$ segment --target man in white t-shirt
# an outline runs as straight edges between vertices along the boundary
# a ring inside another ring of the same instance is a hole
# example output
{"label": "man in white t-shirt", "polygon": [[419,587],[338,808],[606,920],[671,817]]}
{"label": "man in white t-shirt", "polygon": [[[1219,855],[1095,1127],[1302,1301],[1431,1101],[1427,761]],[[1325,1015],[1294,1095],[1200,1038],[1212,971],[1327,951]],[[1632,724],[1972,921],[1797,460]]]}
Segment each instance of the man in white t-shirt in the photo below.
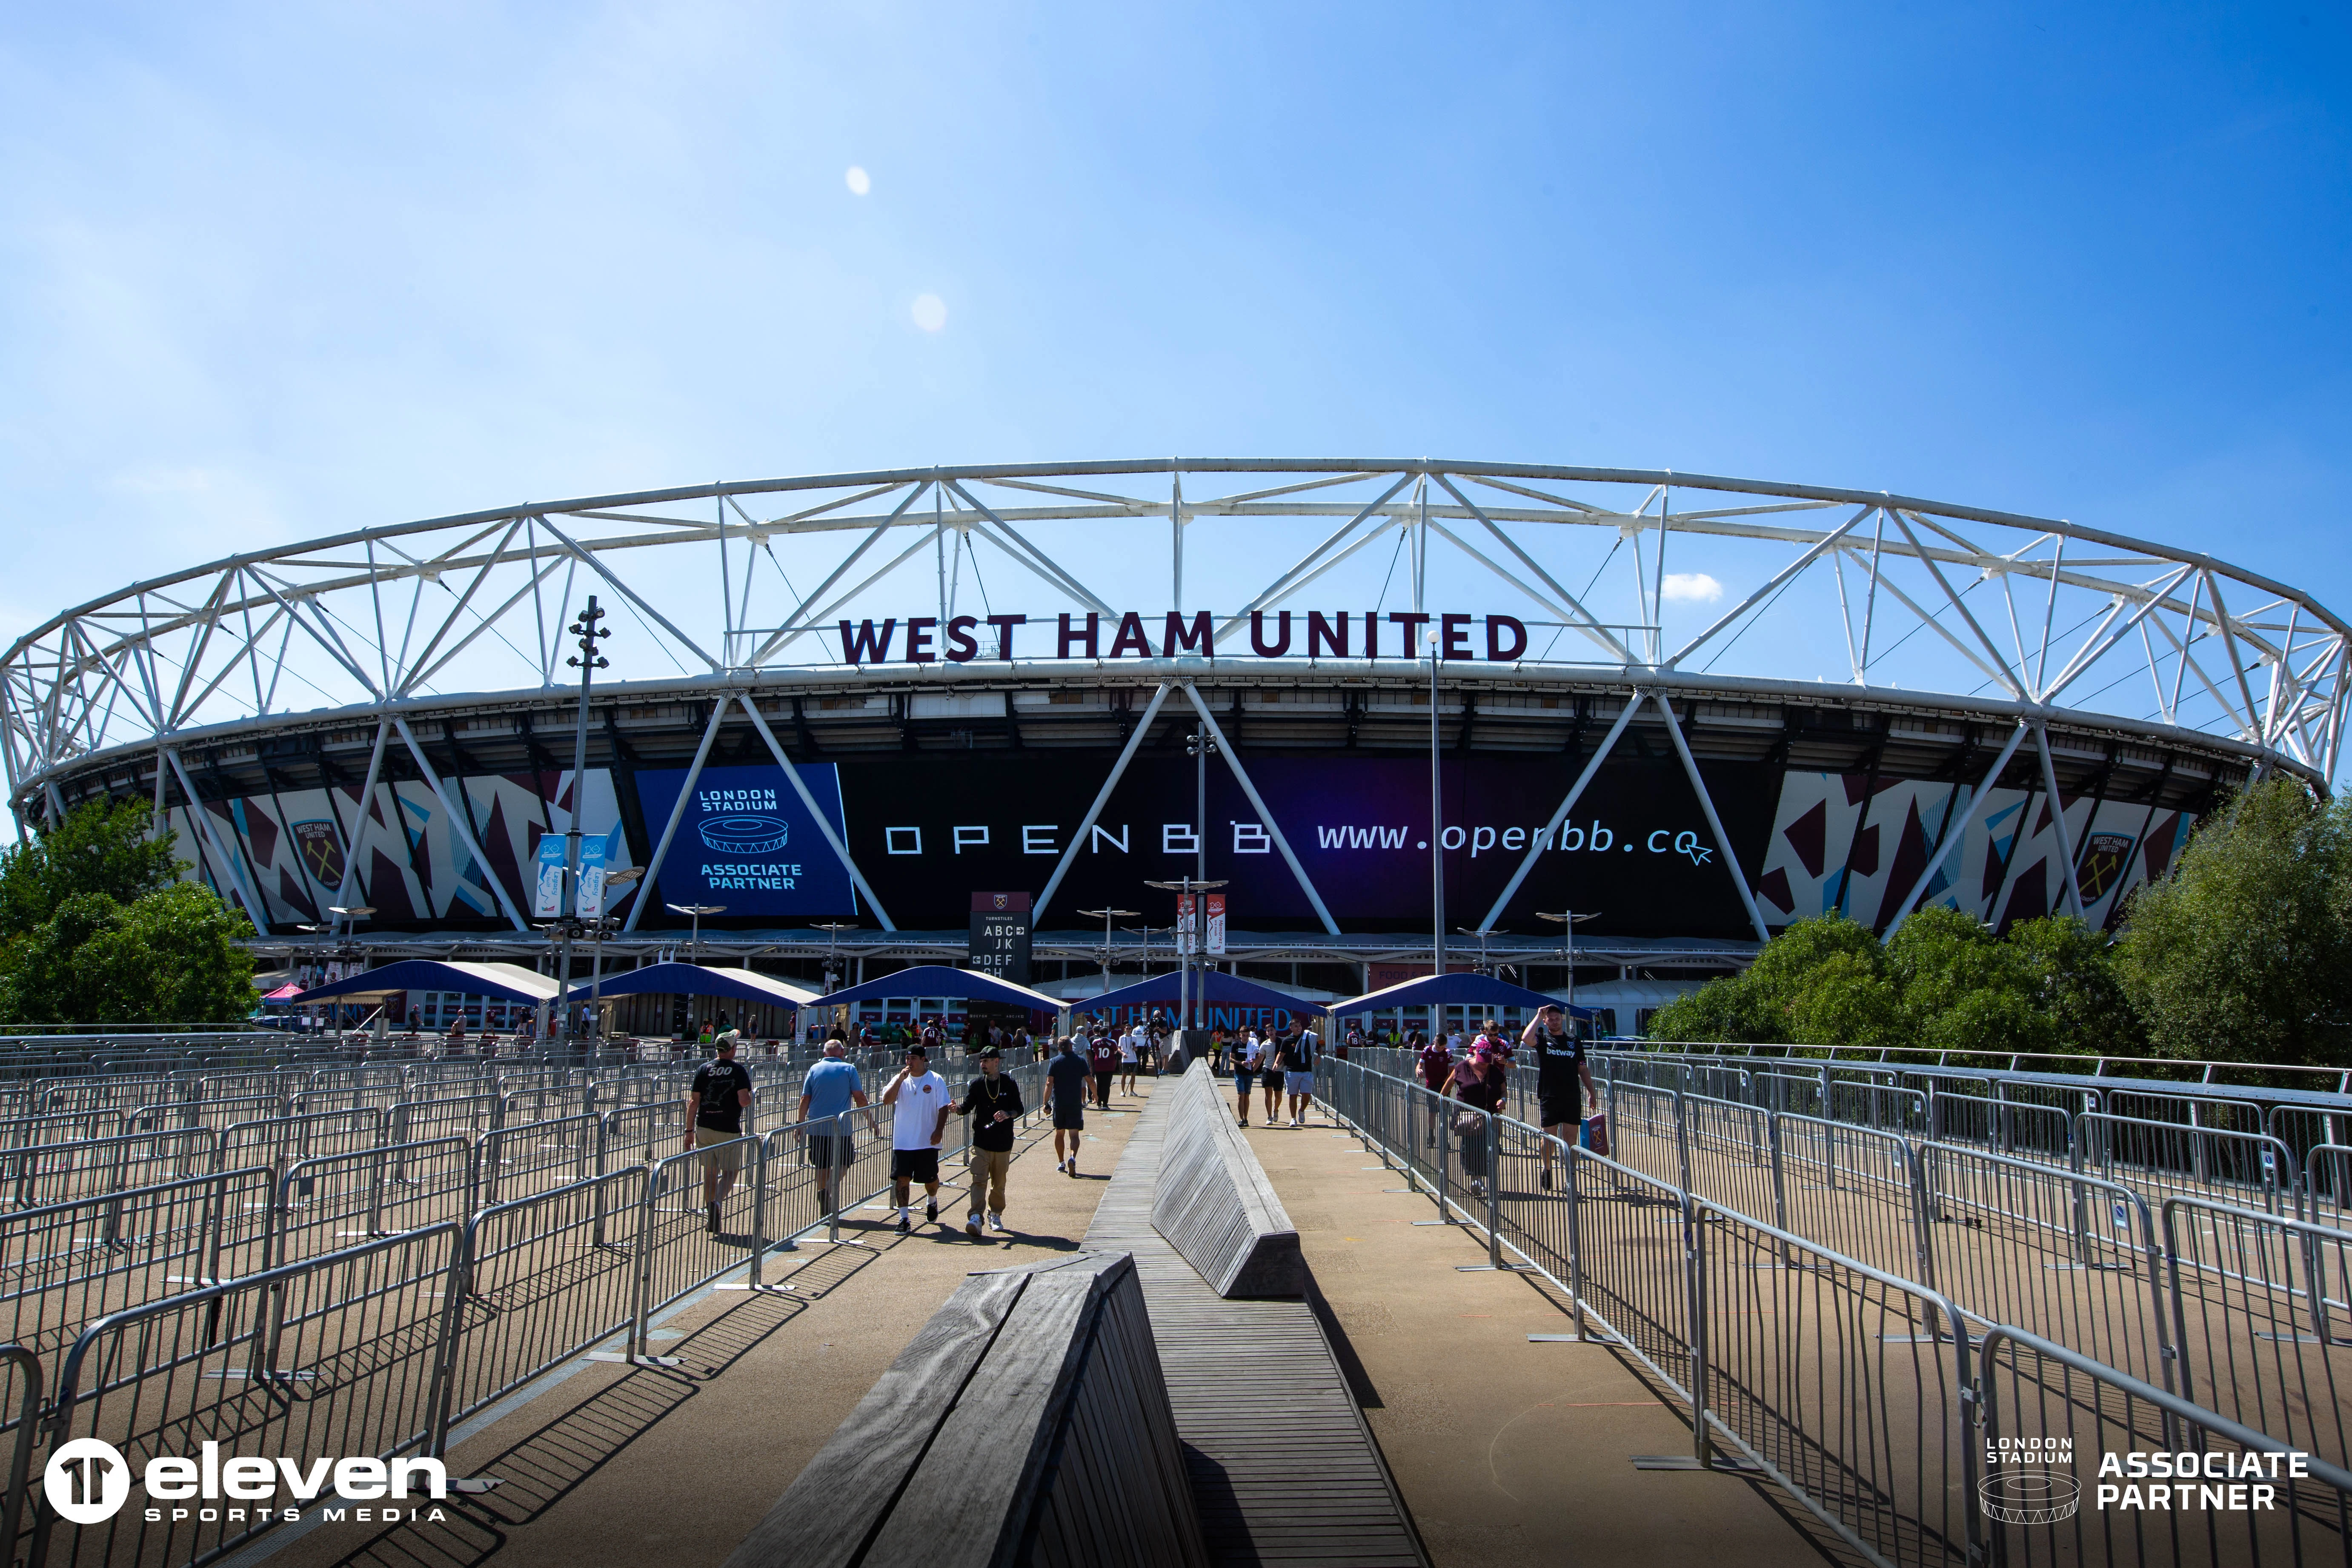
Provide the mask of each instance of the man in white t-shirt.
{"label": "man in white t-shirt", "polygon": [[927,1050],[918,1044],[906,1049],[904,1066],[884,1089],[881,1103],[894,1107],[892,1171],[897,1229],[903,1234],[911,1230],[908,1212],[911,1183],[920,1180],[927,1192],[927,1222],[939,1221],[939,1150],[953,1104],[946,1080],[929,1068]]}
{"label": "man in white t-shirt", "polygon": [[1132,1025],[1119,1037],[1118,1045],[1123,1092],[1131,1097],[1137,1093],[1136,1084],[1143,1046],[1139,1031]]}

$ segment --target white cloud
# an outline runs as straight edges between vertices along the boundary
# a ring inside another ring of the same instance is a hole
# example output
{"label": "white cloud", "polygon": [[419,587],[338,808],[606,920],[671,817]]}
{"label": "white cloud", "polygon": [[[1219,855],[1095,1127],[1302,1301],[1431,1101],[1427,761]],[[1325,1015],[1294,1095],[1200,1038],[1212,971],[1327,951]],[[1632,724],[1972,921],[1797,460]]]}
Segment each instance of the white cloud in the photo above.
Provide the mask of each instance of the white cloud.
{"label": "white cloud", "polygon": [[1668,573],[1663,579],[1662,595],[1665,601],[1713,602],[1720,599],[1724,591],[1719,582],[1709,574]]}
{"label": "white cloud", "polygon": [[916,325],[927,331],[937,332],[946,325],[948,312],[944,302],[936,294],[926,293],[917,296],[912,305],[911,315]]}
{"label": "white cloud", "polygon": [[847,188],[852,194],[862,196],[869,193],[871,186],[870,175],[862,166],[851,165],[845,172],[845,178]]}

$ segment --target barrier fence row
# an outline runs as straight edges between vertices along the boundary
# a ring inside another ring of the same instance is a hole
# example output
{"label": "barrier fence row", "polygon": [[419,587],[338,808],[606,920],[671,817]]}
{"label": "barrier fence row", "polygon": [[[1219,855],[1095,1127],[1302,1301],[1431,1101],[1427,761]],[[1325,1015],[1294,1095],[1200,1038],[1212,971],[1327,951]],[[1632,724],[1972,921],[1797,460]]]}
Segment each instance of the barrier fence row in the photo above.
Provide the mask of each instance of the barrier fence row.
{"label": "barrier fence row", "polygon": [[[1690,1096],[1626,1096],[1619,1113],[1675,1151],[1674,1169],[1648,1171],[1435,1094],[1421,1084],[1328,1058],[1318,1065],[1318,1096],[1339,1121],[1433,1197],[1444,1218],[1485,1234],[1488,1267],[1538,1273],[1562,1294],[1573,1335],[1618,1346],[1690,1412],[1691,1451],[1636,1463],[1754,1471],[1775,1481],[1865,1561],[1876,1563],[2352,1562],[2341,1408],[2320,1353],[2351,1342],[2307,1331],[2315,1226],[2192,1198],[2168,1200],[2162,1244],[2142,1205],[2119,1237],[2083,1226],[2075,1198],[2113,1186],[1979,1150],[1924,1150],[1867,1130],[1741,1106],[1689,1116]],[[2292,1450],[2306,1473],[2268,1477],[2270,1507],[2209,1479],[2152,1503],[2151,1456],[2197,1455],[2200,1465],[2284,1468]],[[2155,1349],[2141,1363],[2164,1368],[2163,1344],[2197,1342],[2179,1391],[1998,1316],[2016,1304],[2103,1348]],[[1825,1239],[1822,1232],[1874,1247],[1903,1267],[1883,1268]],[[2183,1256],[2173,1242],[2209,1222],[2221,1239]],[[2182,1275],[2161,1297],[2148,1286],[2151,1255]],[[2014,1232],[2028,1247],[1995,1269],[1992,1239]],[[2079,1485],[2073,1509],[2032,1500]],[[1906,1276],[1925,1259],[1943,1268],[1937,1281]],[[2044,1290],[2030,1273],[2068,1281],[2063,1292]],[[2171,1334],[2150,1332],[2169,1305]],[[2267,1354],[2267,1379],[2247,1363]],[[2256,1325],[2285,1322],[2273,1340]]]}
{"label": "barrier fence row", "polygon": [[[45,1457],[84,1436],[112,1444],[139,1473],[155,1457],[289,1457],[298,1474],[319,1455],[383,1461],[388,1483],[405,1486],[463,1436],[463,1424],[552,1369],[580,1357],[669,1365],[648,1349],[651,1321],[703,1288],[789,1290],[764,1277],[769,1255],[814,1242],[860,1245],[840,1234],[840,1215],[887,1193],[895,1109],[880,1105],[677,1152],[679,1122],[651,1131],[632,1110],[625,1164],[582,1173],[599,1149],[604,1119],[582,1118],[219,1172],[1,1218],[18,1245],[8,1254],[15,1342],[1,1347],[0,1436],[12,1462],[0,1527],[16,1545],[4,1561],[31,1568],[133,1563],[199,1568],[242,1548],[282,1521],[260,1507],[125,1508],[96,1524],[73,1523],[48,1507],[36,1481]],[[1024,1093],[1019,1138],[1043,1135],[1044,1064],[1009,1069]],[[707,1166],[723,1176],[716,1231],[705,1203]],[[950,1119],[943,1160],[969,1147],[961,1119]],[[279,1489],[278,1506],[310,1500]]]}

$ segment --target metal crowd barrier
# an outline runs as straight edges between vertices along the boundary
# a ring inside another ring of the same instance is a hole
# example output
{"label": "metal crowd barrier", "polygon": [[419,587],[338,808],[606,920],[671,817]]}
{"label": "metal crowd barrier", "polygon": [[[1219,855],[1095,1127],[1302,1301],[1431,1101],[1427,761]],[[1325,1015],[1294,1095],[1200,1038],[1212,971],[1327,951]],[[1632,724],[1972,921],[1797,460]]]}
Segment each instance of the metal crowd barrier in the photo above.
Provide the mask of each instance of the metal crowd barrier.
{"label": "metal crowd barrier", "polygon": [[[210,1441],[230,1455],[288,1456],[300,1466],[319,1456],[394,1458],[419,1450],[428,1434],[423,1420],[439,1355],[433,1325],[443,1314],[436,1289],[447,1280],[456,1227],[445,1224],[112,1313],[88,1326],[63,1358],[47,1436],[52,1451],[79,1437],[110,1442],[139,1473],[153,1457],[194,1457]],[[108,1568],[120,1563],[191,1563],[214,1560],[274,1526],[263,1510],[226,1503],[163,1508],[152,1522],[146,1507],[126,1507],[100,1523],[77,1526],[47,1509],[37,1510],[30,1563]]]}
{"label": "metal crowd barrier", "polygon": [[[1318,1099],[1437,1202],[1441,1219],[1484,1228],[1490,1267],[1537,1270],[1565,1292],[1577,1338],[1594,1323],[1691,1409],[1693,1467],[1718,1465],[1722,1445],[1774,1479],[1869,1563],[2189,1561],[2228,1536],[2277,1560],[2352,1556],[2346,1520],[2347,1413],[2333,1363],[2352,1342],[2352,1233],[2192,1196],[2166,1199],[2160,1232],[2140,1195],[2118,1184],[2035,1161],[1776,1113],[1621,1081],[1612,1131],[1631,1127],[1641,1159],[1611,1160],[1391,1076],[1328,1058],[1318,1066]],[[2008,1409],[2062,1419],[2068,1395],[2018,1373],[2018,1346],[2041,1347],[2105,1391],[2087,1415],[2105,1419],[2117,1401],[2155,1401],[2177,1425],[2137,1430],[2146,1448],[2205,1439],[2308,1455],[2313,1477],[2282,1520],[2093,1521],[2053,1557],[2044,1535],[2002,1531],[2000,1451],[1981,1445],[1986,1379],[2008,1376]],[[1787,1218],[1774,1224],[1696,1190],[1694,1179]],[[2205,1544],[2176,1559],[2172,1534],[2187,1528]],[[1838,1242],[1888,1258],[1881,1268]]]}
{"label": "metal crowd barrier", "polygon": [[[227,1454],[354,1458],[444,1459],[457,1424],[582,1353],[646,1363],[649,1320],[672,1303],[740,1271],[760,1290],[766,1257],[816,1237],[845,1244],[839,1215],[887,1192],[893,1109],[852,1111],[849,1148],[834,1121],[793,1124],[710,1148],[655,1154],[652,1144],[684,1133],[667,1105],[499,1127],[487,1134],[302,1154],[321,1129],[292,1126],[278,1144],[240,1143],[270,1162],[0,1215],[0,1303],[13,1309],[14,1344],[0,1345],[0,1421],[15,1407],[16,1447],[0,1531],[31,1531],[29,1549],[0,1563],[194,1567],[236,1552],[272,1526],[263,1510],[217,1505],[123,1510],[103,1523],[79,1527],[35,1504],[28,1478],[40,1453],[85,1436],[111,1442],[139,1470],[151,1457],[195,1454],[209,1440]],[[714,1234],[702,1204],[702,1159],[732,1152],[742,1161]],[[1008,1072],[1024,1089],[1023,1134],[1034,1139],[1045,1124],[1042,1063]],[[59,1368],[52,1402],[44,1406],[44,1361]],[[961,1118],[941,1153],[967,1146]],[[610,1158],[620,1167],[582,1175],[582,1163]]]}
{"label": "metal crowd barrier", "polygon": [[[2352,1472],[2314,1457],[2297,1467],[2287,1444],[2051,1341],[2010,1327],[1989,1331],[1978,1352],[1977,1408],[1988,1465],[1981,1493],[1992,1560],[2000,1563],[2159,1563],[2200,1568],[2315,1562],[2342,1557],[2352,1528],[2347,1507]],[[2081,1477],[2085,1464],[2095,1465],[2087,1489]],[[2194,1476],[2179,1476],[2183,1459],[2192,1462]]]}

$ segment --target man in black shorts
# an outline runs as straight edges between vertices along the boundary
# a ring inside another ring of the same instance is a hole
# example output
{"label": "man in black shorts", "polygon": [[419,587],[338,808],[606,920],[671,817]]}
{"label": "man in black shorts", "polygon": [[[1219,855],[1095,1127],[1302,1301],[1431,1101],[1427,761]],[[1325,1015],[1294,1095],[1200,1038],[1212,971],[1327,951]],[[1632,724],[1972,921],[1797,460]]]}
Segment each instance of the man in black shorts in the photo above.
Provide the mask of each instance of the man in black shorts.
{"label": "man in black shorts", "polygon": [[1084,1112],[1091,1084],[1091,1074],[1087,1058],[1078,1053],[1076,1036],[1062,1038],[1046,1071],[1055,1136],[1057,1166],[1075,1178],[1080,1142],[1083,1136]]}
{"label": "man in black shorts", "polygon": [[731,1027],[717,1037],[714,1058],[697,1070],[688,1100],[688,1147],[706,1150],[698,1161],[703,1169],[708,1230],[719,1233],[722,1205],[742,1169],[744,1150],[741,1117],[752,1101],[751,1073],[734,1058],[740,1037]]}
{"label": "man in black shorts", "polygon": [[[1575,1142],[1583,1114],[1579,1090],[1599,1102],[1581,1039],[1567,1025],[1562,1008],[1555,1003],[1542,1006],[1522,1035],[1521,1050],[1531,1054],[1538,1067],[1538,1117],[1543,1131],[1566,1142]],[[1542,1144],[1541,1186],[1549,1190],[1552,1184],[1552,1151],[1549,1141]]]}

